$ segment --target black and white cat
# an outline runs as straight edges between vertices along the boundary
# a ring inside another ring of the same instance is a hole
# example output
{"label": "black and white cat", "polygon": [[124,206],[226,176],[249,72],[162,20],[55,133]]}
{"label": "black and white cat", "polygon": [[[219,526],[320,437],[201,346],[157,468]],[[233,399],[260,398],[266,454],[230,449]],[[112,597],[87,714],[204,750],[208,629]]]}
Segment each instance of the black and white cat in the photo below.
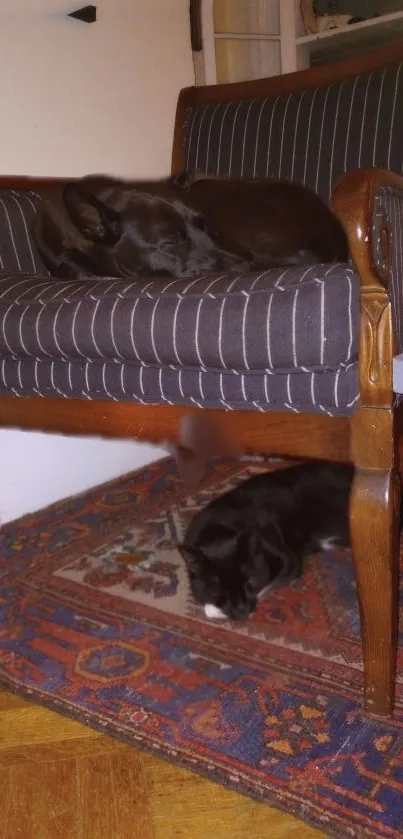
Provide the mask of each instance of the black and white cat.
{"label": "black and white cat", "polygon": [[337,544],[349,546],[349,500],[354,472],[353,466],[319,462],[310,462],[254,476],[211,502],[191,520],[179,549],[186,562],[192,592],[195,600],[203,605],[206,617],[239,620],[249,617],[256,609],[259,597],[266,591],[284,584],[301,575],[305,556],[319,550],[325,550]]}

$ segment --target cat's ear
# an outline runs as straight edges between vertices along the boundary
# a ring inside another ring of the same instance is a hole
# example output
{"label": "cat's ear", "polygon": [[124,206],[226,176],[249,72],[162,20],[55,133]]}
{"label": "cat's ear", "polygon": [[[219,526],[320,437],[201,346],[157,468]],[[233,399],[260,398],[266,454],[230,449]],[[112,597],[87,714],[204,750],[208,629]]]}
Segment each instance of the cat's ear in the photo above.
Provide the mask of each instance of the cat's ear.
{"label": "cat's ear", "polygon": [[242,448],[225,428],[225,424],[220,424],[205,412],[185,414],[181,419],[179,427],[179,438],[177,444],[170,447],[176,458],[180,475],[185,484],[191,488],[196,487],[204,476],[208,461],[214,457],[239,457],[243,452]]}

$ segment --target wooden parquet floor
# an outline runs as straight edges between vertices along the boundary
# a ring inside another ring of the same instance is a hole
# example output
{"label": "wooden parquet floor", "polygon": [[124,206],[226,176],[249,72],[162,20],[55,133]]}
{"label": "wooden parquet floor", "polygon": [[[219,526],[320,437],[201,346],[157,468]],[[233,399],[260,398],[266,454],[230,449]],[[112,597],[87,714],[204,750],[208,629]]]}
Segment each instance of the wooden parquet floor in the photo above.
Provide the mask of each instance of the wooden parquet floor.
{"label": "wooden parquet floor", "polygon": [[324,834],[281,812],[226,790],[189,772],[145,754],[54,713],[0,690],[0,839],[320,839]]}

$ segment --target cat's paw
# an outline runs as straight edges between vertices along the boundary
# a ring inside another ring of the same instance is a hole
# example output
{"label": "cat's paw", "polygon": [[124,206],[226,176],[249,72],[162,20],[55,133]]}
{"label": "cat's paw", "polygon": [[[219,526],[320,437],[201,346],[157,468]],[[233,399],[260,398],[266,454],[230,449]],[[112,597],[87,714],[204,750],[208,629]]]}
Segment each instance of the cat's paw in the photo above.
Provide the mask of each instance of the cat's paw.
{"label": "cat's paw", "polygon": [[204,613],[207,619],[226,619],[226,615],[217,607],[213,604],[204,604]]}

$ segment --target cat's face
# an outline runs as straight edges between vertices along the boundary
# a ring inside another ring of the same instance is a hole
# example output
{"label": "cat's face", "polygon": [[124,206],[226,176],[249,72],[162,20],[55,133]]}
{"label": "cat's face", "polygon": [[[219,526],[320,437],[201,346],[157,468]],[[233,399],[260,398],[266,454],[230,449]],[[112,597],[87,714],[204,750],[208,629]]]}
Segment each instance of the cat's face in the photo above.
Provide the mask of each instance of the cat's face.
{"label": "cat's face", "polygon": [[192,593],[196,601],[204,605],[206,617],[225,617],[234,620],[246,619],[256,610],[259,594],[270,584],[270,569],[266,560],[265,552],[254,533],[237,533],[222,525],[215,525],[203,534],[204,538],[200,540],[200,546],[182,544],[180,550],[186,562]]}

